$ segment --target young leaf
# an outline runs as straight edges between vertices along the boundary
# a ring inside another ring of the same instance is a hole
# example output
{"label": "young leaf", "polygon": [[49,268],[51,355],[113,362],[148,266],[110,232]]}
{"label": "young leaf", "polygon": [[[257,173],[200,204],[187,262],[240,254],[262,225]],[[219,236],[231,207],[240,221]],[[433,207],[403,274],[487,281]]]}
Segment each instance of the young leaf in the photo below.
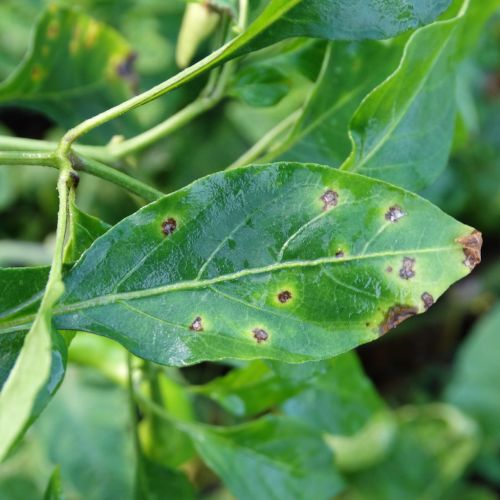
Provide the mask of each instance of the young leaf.
{"label": "young leaf", "polygon": [[53,473],[50,478],[47,488],[44,495],[44,500],[64,500],[63,487],[62,489],[61,478],[60,467],[56,467]]}
{"label": "young leaf", "polygon": [[[11,76],[0,85],[0,104],[19,105],[26,106],[45,112],[59,124],[65,127],[70,127],[130,97],[132,76],[130,65],[131,49],[118,33],[111,28],[75,10],[53,6],[43,14],[38,23],[31,46],[23,61]],[[122,121],[110,123],[104,133],[108,134],[121,133],[132,128],[130,120],[124,131]],[[117,128],[117,124],[122,123],[122,128]]]}
{"label": "young leaf", "polygon": [[408,39],[400,65],[390,77],[368,95],[356,112],[351,122],[350,131],[353,151],[341,168],[378,178],[418,191],[432,183],[446,166],[452,142],[455,122],[456,102],[454,91],[456,66],[458,62],[456,51],[457,38],[468,4],[466,0],[460,13],[454,18],[437,22],[419,29]]}
{"label": "young leaf", "polygon": [[186,429],[202,459],[219,475],[227,487],[238,499],[273,498],[305,498],[305,491],[310,498],[321,499],[333,498],[342,488],[344,483],[334,468],[333,456],[322,440],[319,433],[300,423],[284,417],[267,417],[237,427],[227,428],[219,428],[204,426],[191,426]]}
{"label": "young leaf", "polygon": [[[384,182],[319,166],[284,163],[230,171],[209,176],[138,211],[107,232],[86,252],[65,279],[66,292],[56,309],[56,328],[89,331],[115,339],[137,355],[161,363],[181,366],[206,360],[268,358],[291,362],[328,358],[375,339],[408,318],[427,309],[453,282],[465,276],[480,260],[481,236],[419,197]],[[30,322],[28,317],[16,319],[16,325]]]}

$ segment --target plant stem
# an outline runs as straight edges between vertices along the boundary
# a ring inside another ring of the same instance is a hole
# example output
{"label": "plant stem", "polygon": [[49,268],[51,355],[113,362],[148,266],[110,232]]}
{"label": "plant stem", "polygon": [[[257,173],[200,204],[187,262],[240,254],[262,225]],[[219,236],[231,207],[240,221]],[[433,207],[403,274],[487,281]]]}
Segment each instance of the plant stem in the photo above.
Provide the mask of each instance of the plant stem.
{"label": "plant stem", "polygon": [[79,155],[72,155],[73,168],[78,171],[82,171],[111,182],[139,196],[150,203],[164,196],[164,193],[124,173],[110,167],[96,160]]}
{"label": "plant stem", "polygon": [[[284,119],[268,132],[253,146],[228,167],[226,170],[230,170],[236,168],[248,165],[257,160],[268,161],[286,149],[283,146],[286,142],[279,144],[276,148],[269,150],[269,147],[273,144],[275,140],[293,126],[301,114],[301,110],[297,110]],[[267,151],[266,155],[263,154]]]}
{"label": "plant stem", "polygon": [[240,31],[242,31],[246,28],[248,17],[248,0],[239,0],[239,6],[238,27]]}
{"label": "plant stem", "polygon": [[25,165],[46,166],[50,166],[54,165],[56,161],[54,153],[34,152],[19,152],[13,151],[11,152],[0,152],[0,165]]}

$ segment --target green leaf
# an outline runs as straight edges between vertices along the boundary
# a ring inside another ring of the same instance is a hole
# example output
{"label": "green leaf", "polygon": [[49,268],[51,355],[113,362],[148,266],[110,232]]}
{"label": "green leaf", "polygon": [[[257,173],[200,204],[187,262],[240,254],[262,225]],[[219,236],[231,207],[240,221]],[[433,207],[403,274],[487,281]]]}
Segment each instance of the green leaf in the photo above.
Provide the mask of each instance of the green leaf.
{"label": "green leaf", "polygon": [[353,435],[365,427],[376,414],[383,412],[386,408],[370,381],[363,372],[361,365],[354,353],[348,353],[328,361],[328,369],[313,382],[309,388],[286,402],[283,406],[284,412],[288,415],[299,419],[308,424],[313,428],[336,435]]}
{"label": "green leaf", "polygon": [[[225,358],[252,359],[261,357],[293,362],[329,358],[376,338],[409,317],[422,312],[446,290],[450,284],[468,274],[480,258],[480,236],[416,195],[379,181],[319,166],[284,163],[230,171],[209,176],[136,212],[106,233],[86,252],[65,279],[66,292],[55,312],[57,329],[87,331],[113,338],[138,355],[162,364],[181,365]],[[27,323],[30,318],[18,318],[13,324]],[[0,325],[4,331],[10,324]]]}
{"label": "green leaf", "polygon": [[[111,28],[77,11],[52,5],[42,16],[38,22],[30,48],[24,59],[11,76],[0,85],[0,104],[27,106],[46,113],[60,125],[68,128],[130,97],[133,77],[130,67],[130,59],[131,49],[118,33]],[[131,122],[119,120],[104,127],[103,133],[109,135],[132,130]]]}
{"label": "green leaf", "polygon": [[455,125],[456,99],[454,92],[457,62],[457,38],[468,4],[467,0],[460,12],[455,18],[440,21],[417,30],[407,42],[400,65],[393,74],[366,97],[351,120],[350,131],[353,151],[341,168],[347,170],[364,174],[415,190],[420,190],[433,182],[446,166],[451,147]]}
{"label": "green leaf", "polygon": [[44,496],[44,500],[63,500],[64,498],[63,490],[62,486],[61,481],[60,467],[56,467],[50,479]]}
{"label": "green leaf", "polygon": [[343,482],[334,467],[332,454],[321,438],[320,434],[304,425],[284,417],[267,417],[240,426],[228,428],[219,428],[204,426],[193,426],[186,429],[201,457],[207,464],[221,479],[235,497],[242,500],[260,498],[306,498],[325,499],[334,497],[343,487]]}
{"label": "green leaf", "polygon": [[343,0],[272,0],[256,22],[256,25],[265,20],[280,8],[284,11],[275,23],[270,26],[253,41],[247,49],[255,50],[287,38],[305,36],[335,40],[386,39],[408,30],[431,22],[449,6],[451,0],[436,0],[432,2],[427,2],[400,0],[389,1],[363,0],[356,0],[347,2]]}
{"label": "green leaf", "polygon": [[290,88],[287,76],[280,70],[268,65],[261,64],[249,66],[241,71],[237,73],[229,89],[229,95],[239,99],[246,104],[255,107],[266,107],[275,105],[289,92]]}
{"label": "green leaf", "polygon": [[[476,424],[452,406],[434,404],[420,407],[405,407],[397,411],[399,426],[386,456],[378,463],[368,468],[346,475],[346,480],[350,485],[348,498],[367,498],[375,500],[395,500],[403,498],[424,498],[433,499],[442,498],[446,492],[464,472],[476,453],[478,442],[478,434]],[[365,449],[373,445],[370,441],[365,440]]]}
{"label": "green leaf", "polygon": [[362,43],[356,42],[336,42],[328,46],[321,71],[317,81],[305,104],[300,117],[287,139],[270,156],[290,161],[312,161],[337,168],[347,157],[352,149],[348,134],[349,122],[354,112],[368,92],[374,88],[397,65],[401,52],[400,44],[393,41],[387,42],[366,41]]}
{"label": "green leaf", "polygon": [[279,362],[270,363],[259,360],[255,360],[240,368],[236,368],[223,377],[219,377],[204,385],[191,387],[192,392],[208,397],[217,402],[229,412],[237,416],[251,416],[259,414],[276,406],[313,384],[319,375],[325,372],[328,366],[326,362],[311,362],[293,366],[293,372],[289,374]]}
{"label": "green leaf", "polygon": [[110,226],[99,219],[80,210],[75,202],[74,197],[69,200],[70,222],[70,233],[68,242],[65,251],[65,262],[71,263],[77,261],[83,252],[100,236],[108,230]]}
{"label": "green leaf", "polygon": [[500,459],[498,452],[500,445],[500,430],[498,424],[500,417],[500,401],[498,397],[498,387],[500,383],[500,368],[498,362],[498,350],[500,346],[499,332],[500,328],[500,305],[497,304],[490,313],[483,318],[474,328],[459,351],[453,376],[445,395],[447,401],[457,406],[477,420],[483,432],[482,453],[479,468],[488,476],[494,478],[500,485]]}

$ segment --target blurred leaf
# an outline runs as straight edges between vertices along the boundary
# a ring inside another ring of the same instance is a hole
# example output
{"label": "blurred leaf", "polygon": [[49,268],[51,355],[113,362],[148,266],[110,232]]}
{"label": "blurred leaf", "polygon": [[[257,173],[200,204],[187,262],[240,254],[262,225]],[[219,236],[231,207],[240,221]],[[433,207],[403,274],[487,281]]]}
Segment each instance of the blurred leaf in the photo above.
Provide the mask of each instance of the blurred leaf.
{"label": "blurred leaf", "polygon": [[140,468],[136,480],[136,489],[135,498],[138,500],[191,500],[196,498],[194,490],[185,474],[178,470],[170,469],[155,463],[145,458],[140,458]]}
{"label": "blurred leaf", "polygon": [[348,353],[330,360],[326,372],[321,374],[310,383],[310,387],[285,403],[282,408],[286,414],[309,424],[312,428],[336,435],[352,435],[360,431],[376,414],[385,411],[386,407],[369,380],[363,372],[361,365],[354,353]]}
{"label": "blurred leaf", "polygon": [[486,475],[491,477],[496,483],[500,485],[500,399],[498,395],[498,388],[500,384],[500,366],[498,362],[498,354],[500,347],[500,305],[497,306],[476,325],[459,350],[453,377],[446,391],[445,397],[447,401],[456,405],[476,419],[483,432],[482,455],[479,467]]}
{"label": "blurred leaf", "polygon": [[[131,49],[118,33],[111,28],[77,11],[65,8],[58,8],[53,4],[39,20],[31,46],[23,61],[9,78],[0,85],[0,104],[18,105],[30,107],[46,113],[60,125],[68,128],[130,97],[133,74],[131,66]],[[109,135],[134,130],[130,119],[111,122],[94,134],[105,134]]]}
{"label": "blurred leaf", "polygon": [[[345,475],[350,487],[347,499],[396,500],[403,498],[434,499],[441,498],[462,474],[477,452],[478,438],[477,428],[474,422],[454,408],[446,405],[429,405],[421,407],[404,407],[397,412],[399,427],[397,433],[387,454],[379,463],[364,470]],[[371,447],[371,442],[365,442],[365,447]]]}
{"label": "blurred leaf", "polygon": [[[331,357],[376,338],[412,315],[422,312],[455,281],[468,274],[479,258],[480,236],[416,196],[385,183],[316,165],[277,164],[243,169],[209,176],[140,210],[100,237],[66,276],[66,292],[57,309],[56,326],[61,329],[90,331],[115,339],[137,355],[159,363],[177,366],[224,358],[250,359],[260,357],[296,362]],[[304,341],[304,327],[307,323],[307,342]]]}
{"label": "blurred leaf", "polygon": [[240,500],[260,498],[328,499],[334,496],[343,488],[343,482],[334,467],[332,455],[321,438],[320,434],[299,423],[284,417],[267,417],[237,427],[227,428],[219,428],[204,426],[188,427],[187,431],[191,437],[198,452],[207,465],[217,473],[231,492]]}
{"label": "blurred leaf", "polygon": [[49,481],[49,483],[44,496],[44,500],[64,500],[63,490],[61,482],[60,471],[60,467],[56,467]]}
{"label": "blurred leaf", "polygon": [[289,92],[290,88],[287,76],[280,70],[272,66],[264,65],[253,65],[245,68],[237,73],[229,89],[229,95],[239,99],[250,106],[259,107],[266,107],[275,105]]}

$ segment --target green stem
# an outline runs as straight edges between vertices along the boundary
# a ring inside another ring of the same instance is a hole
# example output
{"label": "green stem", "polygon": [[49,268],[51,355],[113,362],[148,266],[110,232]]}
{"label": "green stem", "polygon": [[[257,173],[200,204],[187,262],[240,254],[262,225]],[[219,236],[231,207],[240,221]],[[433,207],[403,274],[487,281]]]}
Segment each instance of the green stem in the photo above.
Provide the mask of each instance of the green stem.
{"label": "green stem", "polygon": [[80,156],[73,155],[72,160],[75,170],[82,171],[111,182],[139,196],[150,203],[164,196],[164,193],[124,173],[110,167],[96,160],[79,155]]}
{"label": "green stem", "polygon": [[284,119],[268,132],[253,146],[227,168],[229,170],[248,165],[257,160],[264,162],[271,160],[286,150],[287,148],[288,140],[281,143],[275,148],[269,149],[272,144],[274,144],[275,140],[292,127],[300,116],[302,111],[299,109]]}
{"label": "green stem", "polygon": [[51,166],[56,163],[56,159],[54,153],[34,152],[21,152],[13,151],[11,152],[0,152],[0,165],[24,165],[47,166]]}

